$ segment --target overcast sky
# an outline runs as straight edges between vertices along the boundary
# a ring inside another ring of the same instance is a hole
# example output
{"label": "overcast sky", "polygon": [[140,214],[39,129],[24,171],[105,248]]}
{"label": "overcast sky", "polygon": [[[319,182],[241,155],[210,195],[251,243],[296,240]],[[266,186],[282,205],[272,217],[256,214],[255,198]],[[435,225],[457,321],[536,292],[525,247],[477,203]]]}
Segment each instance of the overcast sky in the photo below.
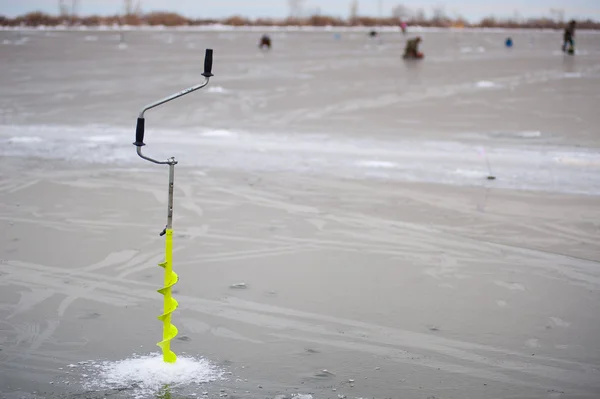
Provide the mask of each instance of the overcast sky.
{"label": "overcast sky", "polygon": [[[498,1],[486,0],[382,0],[382,15],[388,16],[395,5],[401,3],[413,9],[421,7],[429,14],[433,6],[444,5],[447,13],[452,16],[461,15],[469,19],[478,19],[485,16],[492,15],[499,17],[513,15],[516,10],[523,16],[550,16],[549,9],[554,8],[565,10],[565,17],[588,17],[600,21],[600,0],[502,0]],[[156,10],[173,11],[189,17],[199,17],[214,18],[237,15],[252,17],[283,17],[289,14],[288,0],[140,0],[144,12]],[[0,15],[14,16],[38,9],[50,13],[57,13],[59,0],[0,0]],[[120,13],[123,9],[123,0],[78,0],[78,14],[98,14],[102,15]],[[348,17],[351,0],[305,0],[306,9],[318,9],[323,14]],[[360,15],[377,16],[379,12],[379,0],[358,0]],[[73,0],[64,0],[68,5]]]}

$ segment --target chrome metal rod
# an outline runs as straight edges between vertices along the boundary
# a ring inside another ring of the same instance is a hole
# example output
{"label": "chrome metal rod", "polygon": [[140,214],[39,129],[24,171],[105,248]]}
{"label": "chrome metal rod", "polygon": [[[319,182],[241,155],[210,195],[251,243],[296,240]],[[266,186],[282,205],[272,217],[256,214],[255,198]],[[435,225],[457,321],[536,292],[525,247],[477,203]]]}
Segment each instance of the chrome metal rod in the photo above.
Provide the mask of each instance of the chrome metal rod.
{"label": "chrome metal rod", "polygon": [[211,78],[206,77],[203,83],[188,88],[155,102],[150,104],[143,108],[139,115],[139,118],[143,118],[146,111],[185,95],[202,88],[206,86]]}
{"label": "chrome metal rod", "polygon": [[[185,95],[200,89],[204,87],[209,83],[210,77],[205,77],[204,81],[200,84],[190,87],[172,95],[150,104],[143,108],[138,117],[138,124],[141,119],[142,125],[142,139],[143,137],[143,131],[144,113],[149,110],[158,106]],[[136,153],[143,159],[151,162],[157,164],[161,164],[174,165],[178,163],[174,158],[170,158],[165,161],[160,161],[149,157],[144,155],[141,148],[145,144],[141,143],[137,147]]]}
{"label": "chrome metal rod", "polygon": [[146,156],[142,153],[141,146],[137,146],[137,152],[138,156],[145,160],[149,161],[156,164],[173,165],[177,164],[178,163],[174,157],[169,158],[165,161],[159,161],[152,158]]}
{"label": "chrome metal rod", "polygon": [[173,206],[174,184],[174,170],[176,162],[169,164],[169,177],[168,200],[168,205],[167,224],[166,229],[172,229],[173,211]]}

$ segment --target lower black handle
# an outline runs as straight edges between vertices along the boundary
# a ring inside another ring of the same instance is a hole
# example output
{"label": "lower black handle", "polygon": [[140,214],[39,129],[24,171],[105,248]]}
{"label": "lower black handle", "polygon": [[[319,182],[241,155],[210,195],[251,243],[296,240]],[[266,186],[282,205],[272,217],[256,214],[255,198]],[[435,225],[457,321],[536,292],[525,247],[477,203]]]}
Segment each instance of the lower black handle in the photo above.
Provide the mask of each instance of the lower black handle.
{"label": "lower black handle", "polygon": [[145,145],[143,141],[144,137],[145,125],[145,119],[143,118],[139,118],[137,119],[136,132],[136,140],[133,144],[136,146],[140,147]]}

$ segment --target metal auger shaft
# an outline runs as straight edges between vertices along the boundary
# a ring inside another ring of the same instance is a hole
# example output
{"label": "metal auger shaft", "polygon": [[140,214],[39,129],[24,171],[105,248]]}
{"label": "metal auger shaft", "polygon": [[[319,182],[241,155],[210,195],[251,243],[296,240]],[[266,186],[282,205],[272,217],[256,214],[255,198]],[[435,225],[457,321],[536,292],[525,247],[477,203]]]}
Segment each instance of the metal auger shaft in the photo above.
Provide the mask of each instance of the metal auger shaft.
{"label": "metal auger shaft", "polygon": [[165,235],[165,261],[159,264],[164,270],[164,286],[157,291],[164,296],[163,305],[163,313],[158,318],[163,324],[163,336],[161,341],[157,345],[162,348],[163,360],[168,363],[172,363],[176,361],[176,354],[170,348],[170,341],[177,336],[178,330],[171,322],[171,314],[178,308],[178,303],[172,296],[172,286],[177,283],[179,277],[172,269],[173,235],[172,223],[173,209],[174,175],[175,163],[169,163],[169,182],[168,209],[167,226],[160,235]]}

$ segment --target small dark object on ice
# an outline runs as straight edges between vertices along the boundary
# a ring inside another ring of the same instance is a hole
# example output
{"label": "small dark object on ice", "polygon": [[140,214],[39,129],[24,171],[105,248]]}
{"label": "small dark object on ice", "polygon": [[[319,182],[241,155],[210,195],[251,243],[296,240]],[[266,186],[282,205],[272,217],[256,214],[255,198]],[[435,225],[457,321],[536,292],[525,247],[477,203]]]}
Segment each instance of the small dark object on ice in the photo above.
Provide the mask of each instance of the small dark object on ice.
{"label": "small dark object on ice", "polygon": [[267,35],[266,34],[262,36],[259,43],[259,48],[261,49],[265,49],[270,50],[272,46],[271,38]]}
{"label": "small dark object on ice", "polygon": [[490,180],[494,180],[497,178],[494,176],[490,176],[492,175],[486,177],[488,178],[486,179]]}

